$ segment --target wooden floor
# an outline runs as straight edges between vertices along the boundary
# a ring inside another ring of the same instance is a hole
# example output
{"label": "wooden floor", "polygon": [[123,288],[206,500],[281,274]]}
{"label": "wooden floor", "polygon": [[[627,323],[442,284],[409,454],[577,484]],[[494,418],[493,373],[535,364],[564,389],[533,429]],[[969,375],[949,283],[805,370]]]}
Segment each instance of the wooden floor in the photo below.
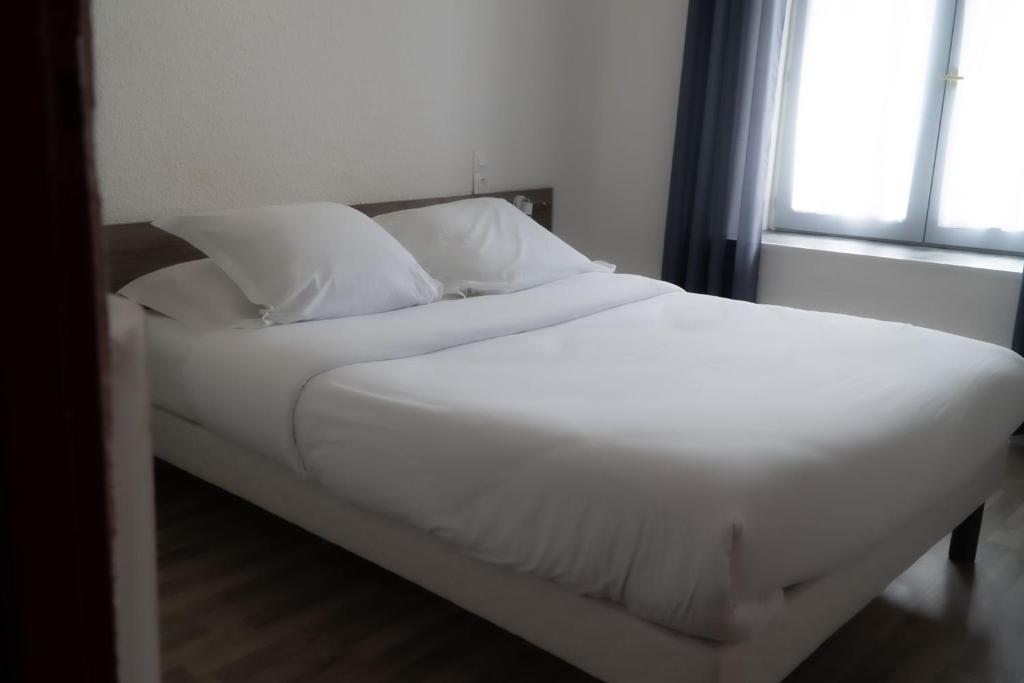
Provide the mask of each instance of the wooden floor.
{"label": "wooden floor", "polygon": [[[162,663],[166,683],[193,681],[330,681],[334,682],[593,681],[589,676],[411,584],[242,501],[164,464],[157,469]],[[1002,490],[988,504],[977,565],[973,571],[958,570],[945,559],[945,542],[941,542],[831,638],[788,678],[786,683],[961,681],[1024,683],[1024,449],[1016,449]]]}

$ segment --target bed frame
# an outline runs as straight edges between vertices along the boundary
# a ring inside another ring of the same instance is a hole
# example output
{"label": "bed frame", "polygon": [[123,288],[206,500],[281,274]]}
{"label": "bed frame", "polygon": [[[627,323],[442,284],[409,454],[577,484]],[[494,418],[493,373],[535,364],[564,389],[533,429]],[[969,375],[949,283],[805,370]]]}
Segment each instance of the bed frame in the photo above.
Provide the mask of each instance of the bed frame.
{"label": "bed frame", "polygon": [[[157,408],[153,419],[157,456],[360,555],[489,620],[603,680],[627,683],[779,681],[955,525],[948,550],[951,561],[971,564],[976,556],[985,499],[998,485],[1005,449],[991,455],[981,472],[935,507],[892,534],[858,559],[818,579],[785,589],[786,609],[770,626],[739,643],[718,643],[655,626],[605,601],[578,595],[550,583],[473,560],[430,535],[353,508],[270,461],[248,453],[187,421]],[[113,291],[141,275],[173,264],[202,258],[201,251],[145,222],[106,226],[109,279]],[[554,196],[550,187],[488,194],[509,200],[522,193],[534,203],[534,218],[551,230]],[[370,216],[466,198],[455,196],[355,205]]]}
{"label": "bed frame", "polygon": [[784,589],[784,610],[746,640],[724,643],[687,635],[648,622],[607,601],[577,594],[551,582],[476,559],[435,537],[403,523],[350,506],[313,481],[302,480],[288,467],[228,442],[196,424],[158,408],[153,413],[154,440],[158,457],[443,597],[602,680],[612,683],[778,683],[835,631],[874,598],[995,490],[1005,465],[1005,448],[987,458],[981,470],[910,522],[898,528],[855,559],[814,580]]}

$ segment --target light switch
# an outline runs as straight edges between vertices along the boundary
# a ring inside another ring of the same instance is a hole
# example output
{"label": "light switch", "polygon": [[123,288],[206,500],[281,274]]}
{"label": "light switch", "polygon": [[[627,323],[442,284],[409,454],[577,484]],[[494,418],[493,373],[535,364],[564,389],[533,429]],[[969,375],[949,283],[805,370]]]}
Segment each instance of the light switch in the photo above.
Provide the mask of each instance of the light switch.
{"label": "light switch", "polygon": [[473,194],[487,193],[489,186],[487,174],[487,163],[485,155],[481,150],[473,150]]}

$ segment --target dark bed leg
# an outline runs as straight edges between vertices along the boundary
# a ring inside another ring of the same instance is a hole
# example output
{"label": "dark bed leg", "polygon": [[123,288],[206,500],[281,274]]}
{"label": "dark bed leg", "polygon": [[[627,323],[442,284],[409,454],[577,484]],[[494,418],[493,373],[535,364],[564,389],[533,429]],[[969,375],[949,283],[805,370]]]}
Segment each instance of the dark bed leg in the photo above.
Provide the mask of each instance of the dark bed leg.
{"label": "dark bed leg", "polygon": [[974,564],[982,522],[984,510],[984,503],[973,512],[953,530],[950,541],[949,550],[949,558],[952,562],[960,564]]}

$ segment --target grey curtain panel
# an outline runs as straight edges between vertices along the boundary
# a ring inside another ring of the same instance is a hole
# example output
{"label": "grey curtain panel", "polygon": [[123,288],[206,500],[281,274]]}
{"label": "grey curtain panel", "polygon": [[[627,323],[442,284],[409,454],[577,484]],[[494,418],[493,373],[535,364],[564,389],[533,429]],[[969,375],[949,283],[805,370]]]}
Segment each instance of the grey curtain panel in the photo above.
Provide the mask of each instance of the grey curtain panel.
{"label": "grey curtain panel", "polygon": [[[1015,324],[1012,342],[1012,348],[1019,354],[1024,355],[1024,280],[1022,280],[1021,290],[1018,302]],[[1017,430],[1016,435],[1024,435],[1024,425],[1020,425],[1022,426]]]}
{"label": "grey curtain panel", "polygon": [[1012,348],[1020,354],[1024,356],[1024,280],[1022,280],[1021,292],[1019,297],[1014,331],[1012,344]]}
{"label": "grey curtain panel", "polygon": [[756,297],[761,235],[769,185],[769,154],[787,0],[690,0],[688,14],[663,258],[662,277],[691,291],[753,301]]}

